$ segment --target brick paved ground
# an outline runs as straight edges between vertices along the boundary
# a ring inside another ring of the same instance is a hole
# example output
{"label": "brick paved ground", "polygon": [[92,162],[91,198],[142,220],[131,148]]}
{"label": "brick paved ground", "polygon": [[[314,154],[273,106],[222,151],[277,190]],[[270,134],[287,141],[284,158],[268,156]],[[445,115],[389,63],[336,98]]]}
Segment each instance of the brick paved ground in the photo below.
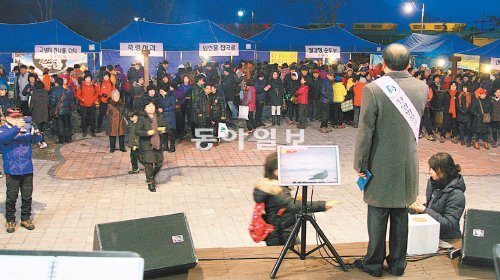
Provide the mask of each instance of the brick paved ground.
{"label": "brick paved ground", "polygon": [[[61,161],[54,169],[54,174],[57,178],[66,179],[85,179],[124,175],[130,170],[129,152],[123,153],[118,151],[114,153],[109,153],[108,137],[101,136],[97,138],[87,138],[64,146],[60,149]],[[257,139],[252,136],[246,136],[243,150],[239,149],[238,141],[224,143],[208,151],[201,151],[195,148],[195,143],[185,140],[176,146],[176,153],[165,153],[164,169],[182,167],[212,167],[235,166],[260,166],[269,152],[257,149]],[[500,170],[496,170],[491,167],[500,162],[500,149],[478,150],[467,148],[458,144],[452,144],[449,140],[445,143],[431,142],[421,138],[419,147],[420,165],[422,170],[427,170],[427,161],[430,156],[441,151],[450,152],[458,163],[465,162],[463,174],[468,175],[483,175],[500,174]],[[306,129],[305,134],[305,144],[333,144],[340,145],[342,158],[352,157],[356,129],[348,128],[325,134],[320,133],[315,129]],[[287,145],[285,129],[293,127],[284,125],[276,131],[277,144]],[[298,134],[298,129],[292,129],[290,134]],[[340,159],[344,166],[346,161]]]}
{"label": "brick paved ground", "polygon": [[[125,174],[129,170],[128,153],[117,152],[108,154],[105,137],[72,143],[61,148],[60,153],[66,160],[59,162],[35,160],[34,219],[37,229],[31,232],[19,227],[14,234],[7,234],[4,230],[0,231],[0,248],[51,250],[92,250],[94,224],[182,212],[187,214],[196,247],[234,247],[263,246],[253,242],[248,235],[247,230],[253,205],[252,190],[254,185],[262,176],[262,163],[268,151],[257,151],[255,140],[251,136],[245,144],[245,151],[239,151],[237,143],[224,143],[208,152],[201,152],[194,149],[194,144],[186,142],[179,145],[176,154],[167,154],[166,165],[159,175],[159,192],[150,194],[145,185],[144,174],[134,175]],[[341,157],[342,186],[318,187],[314,190],[314,199],[335,199],[342,202],[329,212],[316,214],[317,219],[329,238],[335,242],[347,242],[366,241],[366,206],[362,200],[362,195],[355,185],[356,175],[352,168],[355,129],[349,128],[329,134],[320,134],[310,128],[306,132],[306,144],[340,144]],[[500,210],[500,200],[498,160],[499,149],[489,151],[468,149],[448,142],[441,144],[422,140],[419,149],[421,168],[420,188],[423,193],[427,176],[426,160],[431,154],[440,151],[450,152],[463,167],[467,186],[467,208]],[[5,212],[5,179],[0,179],[0,212]],[[283,127],[277,132],[279,144],[286,144]],[[308,243],[315,243],[313,234],[309,234]],[[2,214],[0,222],[3,226],[5,221]]]}

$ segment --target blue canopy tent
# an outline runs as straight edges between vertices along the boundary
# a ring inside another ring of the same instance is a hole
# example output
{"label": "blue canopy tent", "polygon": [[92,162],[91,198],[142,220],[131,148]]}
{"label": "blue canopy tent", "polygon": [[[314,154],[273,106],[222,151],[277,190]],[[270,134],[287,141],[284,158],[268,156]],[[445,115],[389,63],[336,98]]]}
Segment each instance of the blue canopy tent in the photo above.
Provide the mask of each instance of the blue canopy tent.
{"label": "blue canopy tent", "polygon": [[257,55],[258,60],[262,61],[269,60],[269,51],[294,51],[298,52],[298,59],[302,61],[305,57],[305,45],[311,45],[339,46],[341,51],[341,60],[344,61],[349,58],[349,53],[375,53],[381,51],[381,46],[358,37],[339,27],[332,27],[316,29],[306,29],[280,24],[275,24],[268,29],[250,38],[248,38],[256,43]]}
{"label": "blue canopy tent", "polygon": [[[133,21],[115,34],[102,41],[101,40],[102,60],[102,65],[111,64],[120,64],[126,68],[133,62],[137,61],[137,57],[127,56],[120,56],[120,43],[146,42],[149,43],[163,43],[164,57],[150,57],[150,71],[153,71],[159,62],[165,59],[169,60],[169,67],[176,68],[177,65],[185,62],[200,63],[202,60],[199,55],[199,43],[238,43],[240,55],[234,59],[253,59],[254,51],[253,42],[239,37],[230,33],[209,20],[202,20],[202,21],[180,24],[166,24],[141,21]],[[228,61],[231,57],[212,57],[211,60],[220,61]],[[169,72],[175,72],[177,69],[169,69]]]}
{"label": "blue canopy tent", "polygon": [[491,58],[500,58],[500,39],[497,40],[489,44],[483,46],[470,49],[469,50],[460,52],[460,54],[473,55],[481,56],[480,57],[480,63],[488,64],[491,62]]}
{"label": "blue canopy tent", "polygon": [[409,48],[410,51],[415,60],[415,65],[418,66],[424,63],[429,65],[431,67],[437,64],[436,59],[444,59],[447,64],[443,67],[445,68],[449,67],[450,63],[447,59],[452,55],[468,49],[474,48],[475,46],[458,36],[453,34],[437,35],[428,35],[414,33],[398,41],[398,43],[402,44]]}
{"label": "blue canopy tent", "polygon": [[[0,23],[0,33],[4,39],[4,43],[0,45],[0,61],[6,68],[10,70],[10,63],[13,63],[12,53],[26,53],[31,55],[31,59],[37,68],[41,71],[44,63],[37,60],[33,60],[33,53],[35,49],[35,45],[72,45],[81,46],[81,53],[87,53],[87,61],[89,68],[93,69],[95,56],[99,50],[98,44],[79,35],[57,20],[51,20],[45,22],[26,24],[8,24]],[[63,67],[67,67],[72,66],[71,61],[67,61],[58,66]],[[25,58],[29,58],[27,54]],[[95,54],[90,53],[95,52]]]}

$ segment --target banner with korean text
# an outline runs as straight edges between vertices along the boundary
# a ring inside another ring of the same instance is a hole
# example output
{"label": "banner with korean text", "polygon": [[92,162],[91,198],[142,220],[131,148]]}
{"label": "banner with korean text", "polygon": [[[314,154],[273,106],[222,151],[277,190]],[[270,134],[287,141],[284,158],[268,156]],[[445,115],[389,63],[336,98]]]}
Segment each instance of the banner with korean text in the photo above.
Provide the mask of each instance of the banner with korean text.
{"label": "banner with korean text", "polygon": [[239,56],[239,44],[237,43],[200,43],[199,46],[199,56],[202,57],[227,56]]}
{"label": "banner with korean text", "polygon": [[136,42],[132,42],[130,43],[120,43],[120,56],[137,56],[142,54],[141,51],[144,50],[149,50],[150,52],[149,56],[158,57],[163,57],[163,43],[158,43]]}
{"label": "banner with korean text", "polygon": [[491,69],[494,70],[500,70],[500,58],[496,58],[492,57],[491,60]]}
{"label": "banner with korean text", "polygon": [[470,55],[459,54],[455,54],[455,56],[457,56],[461,57],[461,61],[458,62],[457,66],[462,69],[466,69],[470,70],[479,71],[480,61],[480,56]]}
{"label": "banner with korean text", "polygon": [[34,53],[35,55],[34,59],[73,59],[78,58],[81,54],[81,46],[63,45],[35,45]]}
{"label": "banner with korean text", "polygon": [[289,65],[292,63],[297,62],[298,58],[298,52],[277,51],[270,51],[270,62],[268,63],[272,64],[276,63],[281,66],[283,63],[287,63]]}
{"label": "banner with korean text", "polygon": [[339,59],[340,57],[340,47],[336,46],[305,46],[305,57],[308,58],[317,58],[321,59],[325,58],[332,59]]}

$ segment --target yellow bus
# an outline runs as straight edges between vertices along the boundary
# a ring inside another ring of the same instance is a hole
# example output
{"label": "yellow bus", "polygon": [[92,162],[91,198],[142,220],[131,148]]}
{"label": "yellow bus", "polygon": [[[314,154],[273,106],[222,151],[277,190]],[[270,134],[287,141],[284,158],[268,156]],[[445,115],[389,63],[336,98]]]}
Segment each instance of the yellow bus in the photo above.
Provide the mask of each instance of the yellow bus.
{"label": "yellow bus", "polygon": [[391,23],[354,23],[352,24],[352,28],[353,30],[366,31],[392,31],[397,29],[397,24]]}
{"label": "yellow bus", "polygon": [[[423,29],[424,31],[445,32],[458,32],[462,31],[466,28],[467,24],[463,23],[453,23],[438,22],[434,23],[424,23],[424,27]],[[410,23],[409,26],[411,30],[417,32],[421,30],[421,23]]]}

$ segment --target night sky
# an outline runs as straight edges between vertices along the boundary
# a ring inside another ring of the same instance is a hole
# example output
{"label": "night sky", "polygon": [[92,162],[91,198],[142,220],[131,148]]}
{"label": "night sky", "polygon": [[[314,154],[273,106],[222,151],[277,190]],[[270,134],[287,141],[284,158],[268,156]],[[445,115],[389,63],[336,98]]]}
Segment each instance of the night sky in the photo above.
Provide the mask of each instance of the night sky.
{"label": "night sky", "polygon": [[[136,16],[143,17],[148,21],[178,23],[209,19],[217,23],[251,23],[250,13],[253,9],[255,16],[255,23],[282,23],[297,26],[319,21],[314,8],[305,0],[301,1],[287,0],[247,0],[225,1],[221,0],[199,1],[155,0],[56,0],[0,0],[0,21],[8,23],[28,23],[42,20],[38,1],[43,5],[47,1],[53,1],[52,18],[57,18],[74,30],[90,39],[99,40],[108,36],[119,30],[128,23]],[[350,29],[352,22],[386,22],[399,23],[399,30],[408,30],[408,22],[420,22],[420,11],[415,11],[414,15],[405,15],[402,11],[404,0],[350,0],[339,10],[337,22],[347,23],[346,29]],[[500,0],[482,0],[478,1],[462,0],[433,0],[425,1],[427,18],[433,21],[464,22],[471,26],[481,27],[480,23],[474,23],[474,20],[480,20],[483,14],[500,16]],[[236,14],[239,9],[246,10],[246,15],[240,19]],[[167,18],[167,8],[172,1],[174,4]],[[418,8],[423,1],[416,1]],[[471,2],[477,5],[472,6]]]}

